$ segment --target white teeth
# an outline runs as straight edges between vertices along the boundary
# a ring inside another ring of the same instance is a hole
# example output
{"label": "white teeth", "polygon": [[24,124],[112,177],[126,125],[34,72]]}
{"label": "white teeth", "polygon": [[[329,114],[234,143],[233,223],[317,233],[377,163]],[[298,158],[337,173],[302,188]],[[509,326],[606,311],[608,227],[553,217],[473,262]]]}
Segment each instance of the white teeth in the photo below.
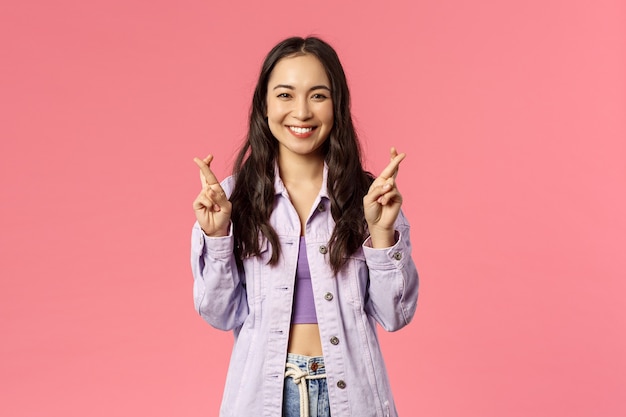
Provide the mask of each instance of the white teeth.
{"label": "white teeth", "polygon": [[292,126],[290,126],[289,129],[296,133],[301,134],[310,132],[314,129],[312,127],[304,128]]}

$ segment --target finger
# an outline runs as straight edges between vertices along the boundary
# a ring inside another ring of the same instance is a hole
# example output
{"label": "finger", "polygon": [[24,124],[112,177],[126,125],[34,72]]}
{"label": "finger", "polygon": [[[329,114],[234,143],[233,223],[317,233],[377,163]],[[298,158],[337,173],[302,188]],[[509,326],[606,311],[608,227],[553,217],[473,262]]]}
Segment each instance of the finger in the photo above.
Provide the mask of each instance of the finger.
{"label": "finger", "polygon": [[384,206],[387,205],[397,203],[401,203],[402,201],[402,197],[398,190],[394,188],[394,189],[380,196],[377,200],[377,202]]}
{"label": "finger", "polygon": [[194,161],[199,168],[205,180],[206,184],[210,185],[215,184],[219,184],[219,181],[211,170],[210,167],[210,163],[213,159],[212,155],[209,156],[203,160],[199,158],[194,158]]}
{"label": "finger", "polygon": [[205,191],[204,191],[199,194],[195,200],[194,199],[193,206],[194,210],[201,210],[205,209],[210,211],[214,211],[214,208],[215,202],[210,199]]}
{"label": "finger", "polygon": [[[397,150],[395,147],[391,147],[390,152],[390,156],[391,162],[398,154]],[[396,169],[394,174],[393,175],[394,178],[397,177],[399,169],[399,164],[398,167]]]}
{"label": "finger", "polygon": [[211,161],[213,160],[213,156],[212,155],[208,155],[205,159],[194,158],[194,162],[197,164],[200,169],[199,173],[201,182],[202,188],[206,190],[207,189],[209,184],[206,177],[203,172],[202,170],[203,166],[203,163],[209,166],[210,166]]}
{"label": "finger", "polygon": [[405,152],[394,156],[390,162],[381,173],[379,177],[386,179],[394,177],[397,173],[398,168],[400,163],[406,156]]}
{"label": "finger", "polygon": [[389,192],[393,189],[393,182],[389,183],[390,182],[384,182],[386,183],[379,184],[371,187],[368,193],[364,198],[364,204],[368,205],[375,202],[379,201],[382,196]]}
{"label": "finger", "polygon": [[230,203],[227,198],[225,193],[219,184],[211,186],[207,191],[208,196],[216,206],[220,207],[220,210],[215,210],[220,212],[221,208],[226,208],[229,213],[229,209]]}
{"label": "finger", "polygon": [[394,179],[393,177],[385,181],[385,183],[380,186],[381,192],[381,196],[377,199],[379,200],[393,190],[395,186]]}
{"label": "finger", "polygon": [[217,201],[219,197],[219,193],[209,188],[205,191],[201,192],[197,199],[198,206],[196,206],[196,202],[194,202],[194,208],[203,209],[203,208],[211,212],[218,212],[223,211],[230,214],[230,210],[231,204],[227,199],[223,204]]}

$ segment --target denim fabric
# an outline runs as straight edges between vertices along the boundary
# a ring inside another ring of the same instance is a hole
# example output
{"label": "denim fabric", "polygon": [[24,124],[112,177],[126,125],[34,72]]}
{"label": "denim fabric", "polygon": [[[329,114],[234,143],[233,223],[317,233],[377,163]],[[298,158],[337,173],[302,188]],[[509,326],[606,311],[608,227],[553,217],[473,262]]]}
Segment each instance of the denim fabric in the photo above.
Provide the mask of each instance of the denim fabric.
{"label": "denim fabric", "polygon": [[[328,392],[332,414],[337,417],[397,417],[387,373],[378,340],[377,323],[385,330],[395,331],[408,324],[414,315],[417,303],[419,282],[417,271],[411,256],[410,225],[401,211],[395,223],[396,241],[390,248],[372,248],[370,236],[346,261],[345,266],[335,273],[329,263],[328,245],[335,226],[327,186],[327,169],[325,165],[323,183],[309,216],[304,224],[307,256],[326,370]],[[260,255],[243,258],[239,264],[235,258],[233,230],[238,226],[231,223],[230,235],[223,237],[207,237],[196,222],[192,232],[191,262],[194,278],[194,303],[199,314],[209,323],[220,330],[233,330],[234,344],[219,417],[281,417],[285,363],[290,332],[298,254],[302,225],[283,182],[275,176],[275,199],[270,221],[278,236],[280,255],[278,264],[270,263],[272,247],[267,238],[259,234]],[[235,184],[235,177],[230,177],[221,183],[225,193],[230,197]]]}
{"label": "denim fabric", "polygon": [[[330,410],[326,377],[318,379],[304,379],[302,383],[307,384],[309,401],[309,417],[330,417]],[[284,382],[283,399],[283,417],[300,417],[300,395],[299,388],[291,377],[286,377]],[[288,354],[286,362],[296,365],[310,376],[321,375],[325,375],[325,369],[323,357],[311,357],[292,354]]]}

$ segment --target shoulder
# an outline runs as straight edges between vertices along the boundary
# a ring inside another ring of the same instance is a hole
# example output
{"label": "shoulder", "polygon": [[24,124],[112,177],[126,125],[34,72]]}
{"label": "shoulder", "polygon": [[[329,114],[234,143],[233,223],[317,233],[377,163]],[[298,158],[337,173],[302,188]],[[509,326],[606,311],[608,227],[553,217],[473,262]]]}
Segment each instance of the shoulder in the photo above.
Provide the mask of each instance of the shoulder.
{"label": "shoulder", "polygon": [[225,193],[229,199],[235,187],[236,179],[234,175],[231,175],[222,180],[220,184]]}

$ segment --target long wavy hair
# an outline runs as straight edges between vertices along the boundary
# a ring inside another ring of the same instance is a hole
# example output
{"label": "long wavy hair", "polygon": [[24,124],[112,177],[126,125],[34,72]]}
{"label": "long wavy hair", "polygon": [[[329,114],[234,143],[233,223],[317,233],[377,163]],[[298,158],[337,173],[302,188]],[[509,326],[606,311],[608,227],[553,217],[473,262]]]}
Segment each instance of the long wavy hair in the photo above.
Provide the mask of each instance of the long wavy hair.
{"label": "long wavy hair", "polygon": [[254,94],[249,116],[249,129],[246,140],[237,157],[233,170],[236,180],[234,190],[230,198],[233,206],[232,218],[234,226],[235,250],[236,258],[240,264],[244,257],[260,255],[260,233],[267,238],[273,250],[269,263],[275,265],[281,256],[278,235],[270,223],[275,197],[275,161],[278,155],[278,142],[272,134],[266,119],[268,81],[276,64],[283,58],[310,54],[315,56],[322,64],[330,81],[333,106],[334,122],[329,137],[321,147],[328,169],[327,187],[331,205],[331,215],[336,223],[329,242],[329,262],[335,274],[341,269],[349,256],[358,250],[368,233],[363,211],[363,198],[374,178],[362,168],[360,148],[351,115],[350,95],[345,74],[337,54],[330,45],[316,37],[291,37],[277,44],[268,54],[264,60]]}

